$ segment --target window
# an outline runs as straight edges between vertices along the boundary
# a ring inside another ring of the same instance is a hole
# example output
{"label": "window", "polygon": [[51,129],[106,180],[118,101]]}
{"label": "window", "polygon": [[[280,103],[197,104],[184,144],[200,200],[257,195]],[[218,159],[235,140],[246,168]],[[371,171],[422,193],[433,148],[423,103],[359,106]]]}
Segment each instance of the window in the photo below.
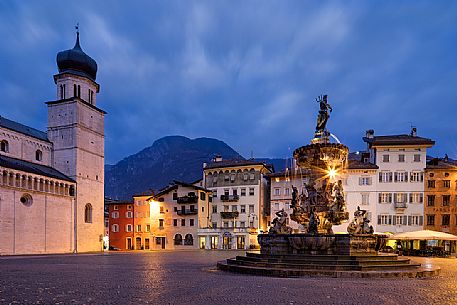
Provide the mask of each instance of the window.
{"label": "window", "polygon": [[229,189],[224,189],[224,195],[228,197],[229,195]]}
{"label": "window", "polygon": [[428,180],[428,188],[435,188],[435,180]]}
{"label": "window", "polygon": [[42,161],[42,151],[40,150],[36,150],[36,154],[35,155],[36,161]]}
{"label": "window", "polygon": [[290,189],[289,188],[285,188],[285,195],[288,196],[290,195]]}
{"label": "window", "polygon": [[205,201],[206,199],[206,193],[204,192],[200,192],[200,200]]}
{"label": "window", "polygon": [[248,173],[244,173],[243,176],[243,180],[246,181],[248,180]]}
{"label": "window", "polygon": [[408,216],[408,225],[417,226],[423,225],[422,224],[423,220],[423,216],[416,216],[412,215],[414,216]]}
{"label": "window", "polygon": [[403,163],[401,162],[405,162],[405,155],[403,154],[399,154],[398,157],[398,162]]}
{"label": "window", "polygon": [[372,180],[371,177],[367,177],[363,176],[359,178],[359,185],[370,185],[372,184]]}
{"label": "window", "polygon": [[392,172],[386,171],[379,173],[379,182],[384,183],[392,182],[393,178]]}
{"label": "window", "polygon": [[406,203],[407,201],[407,193],[396,193],[393,195],[395,195],[394,199],[396,203]]}
{"label": "window", "polygon": [[254,188],[249,188],[249,196],[254,196]]}
{"label": "window", "polygon": [[421,155],[419,154],[414,154],[414,162],[420,162],[421,161],[421,157],[420,159]]}
{"label": "window", "polygon": [[89,203],[87,203],[85,207],[85,215],[84,220],[85,218],[85,223],[92,223],[92,205]]}
{"label": "window", "polygon": [[176,226],[174,227],[178,226],[178,220],[177,219],[173,219],[173,226]]}
{"label": "window", "polygon": [[132,218],[133,217],[133,213],[131,211],[127,211],[126,214],[126,218]]}
{"label": "window", "polygon": [[113,210],[118,210],[118,205],[114,205],[113,208]]}
{"label": "window", "polygon": [[449,226],[450,224],[450,215],[448,214],[443,214],[442,217],[441,225],[444,226]]}
{"label": "window", "polygon": [[114,213],[113,211],[111,215],[113,219],[119,218],[119,212],[115,211]]}
{"label": "window", "polygon": [[238,211],[237,206],[238,205],[232,205],[232,212],[237,212]]}
{"label": "window", "polygon": [[241,193],[240,195],[242,196],[246,196],[246,188],[241,188],[240,194]]}
{"label": "window", "polygon": [[211,227],[213,228],[217,228],[217,222],[212,222]]}
{"label": "window", "polygon": [[450,195],[443,195],[442,198],[442,205],[445,206],[449,206],[450,204]]}
{"label": "window", "polygon": [[174,245],[182,245],[182,235],[180,234],[176,234],[174,237]]}
{"label": "window", "polygon": [[77,97],[77,86],[78,85],[74,84],[74,89],[73,87],[74,91],[74,95],[72,96]]}
{"label": "window", "polygon": [[228,222],[224,221],[223,224],[223,228],[228,228]]}
{"label": "window", "polygon": [[192,234],[186,234],[184,242],[184,245],[193,245],[193,238]]}
{"label": "window", "polygon": [[250,172],[249,177],[250,180],[254,180],[255,178],[255,172]]}
{"label": "window", "polygon": [[216,190],[212,190],[213,199],[214,197],[215,199],[218,195],[217,188]]}
{"label": "window", "polygon": [[185,226],[186,224],[185,223],[185,219],[181,219],[181,226]]}
{"label": "window", "polygon": [[237,174],[233,173],[230,175],[230,181],[233,182],[235,181],[236,175]]}
{"label": "window", "polygon": [[240,227],[243,228],[247,227],[246,226],[246,225],[245,221],[241,221],[240,223]]}
{"label": "window", "polygon": [[279,196],[280,194],[280,188],[275,188],[274,190],[274,194],[275,196]]}
{"label": "window", "polygon": [[79,84],[77,87],[78,91],[77,94],[77,98],[78,96],[80,99],[81,95],[81,88]]}
{"label": "window", "polygon": [[132,225],[131,224],[127,224],[125,228],[126,232],[132,232]]}
{"label": "window", "polygon": [[9,145],[8,141],[4,140],[3,139],[0,143],[0,151],[5,152],[5,153],[9,152]]}
{"label": "window", "polygon": [[217,213],[217,205],[212,205],[212,212],[213,214]]}
{"label": "window", "polygon": [[427,215],[427,225],[430,226],[434,226],[435,224],[435,215]]}
{"label": "window", "polygon": [[194,226],[194,219],[190,219],[189,222],[189,226]]}
{"label": "window", "polygon": [[410,175],[410,181],[413,182],[423,182],[423,173],[421,172],[411,172]]}
{"label": "window", "polygon": [[402,172],[395,172],[394,177],[394,181],[397,182],[407,182],[408,180],[408,173],[406,172],[400,171]]}
{"label": "window", "polygon": [[160,213],[163,214],[165,213],[164,208],[163,206],[160,206]]}
{"label": "window", "polygon": [[275,202],[277,203],[274,203],[275,210],[279,210],[279,202]]}
{"label": "window", "polygon": [[391,225],[392,223],[392,215],[378,215],[378,224],[381,225]]}
{"label": "window", "polygon": [[250,215],[252,213],[254,213],[254,205],[249,205],[249,211]]}
{"label": "window", "polygon": [[427,206],[431,207],[435,205],[435,195],[427,195]]}
{"label": "window", "polygon": [[150,232],[150,224],[147,224],[146,227],[146,232]]}
{"label": "window", "polygon": [[131,205],[127,205],[127,210],[132,210],[132,206]]}
{"label": "window", "polygon": [[389,155],[383,155],[382,158],[383,162],[387,163],[388,161],[389,163]]}
{"label": "window", "polygon": [[227,171],[224,176],[224,181],[229,181],[230,180],[230,176]]}
{"label": "window", "polygon": [[24,206],[29,207],[33,204],[33,199],[31,195],[29,194],[23,194],[20,199],[20,201]]}
{"label": "window", "polygon": [[410,193],[410,198],[409,202],[412,203],[422,203],[423,201],[423,194],[421,193]]}
{"label": "window", "polygon": [[173,192],[172,197],[173,200],[177,200],[178,196],[177,192]]}
{"label": "window", "polygon": [[392,203],[392,193],[379,193],[379,195],[378,202],[381,203]]}
{"label": "window", "polygon": [[362,193],[361,196],[361,204],[364,205],[369,205],[369,193]]}
{"label": "window", "polygon": [[446,188],[450,188],[450,180],[443,180],[443,187]]}
{"label": "window", "polygon": [[246,213],[246,205],[240,205],[240,213],[242,214]]}
{"label": "window", "polygon": [[119,225],[117,224],[113,224],[111,227],[111,231],[114,232],[119,232]]}
{"label": "window", "polygon": [[159,219],[159,227],[162,228],[164,227],[164,219]]}
{"label": "window", "polygon": [[138,232],[142,232],[142,228],[141,224],[138,224],[136,227],[136,231]]}
{"label": "window", "polygon": [[396,215],[394,219],[394,224],[398,225],[402,225],[403,224],[404,226],[403,220],[403,216],[401,215]]}

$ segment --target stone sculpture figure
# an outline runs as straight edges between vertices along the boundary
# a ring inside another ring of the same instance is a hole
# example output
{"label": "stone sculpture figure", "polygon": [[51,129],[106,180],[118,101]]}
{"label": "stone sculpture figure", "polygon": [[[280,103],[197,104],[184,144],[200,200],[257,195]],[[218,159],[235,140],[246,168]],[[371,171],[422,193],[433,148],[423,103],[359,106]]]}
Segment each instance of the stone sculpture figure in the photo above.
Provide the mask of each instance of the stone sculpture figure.
{"label": "stone sculpture figure", "polygon": [[307,233],[310,234],[318,234],[319,219],[317,218],[315,212],[314,214],[314,210],[311,210],[309,219],[309,223]]}
{"label": "stone sculpture figure", "polygon": [[327,122],[329,118],[330,117],[329,112],[331,113],[332,112],[332,108],[328,102],[327,99],[327,95],[322,95],[315,99],[320,104],[320,108],[317,120],[316,129],[316,134],[319,134],[324,132],[325,131]]}
{"label": "stone sculpture figure", "polygon": [[354,218],[350,224],[348,226],[347,230],[349,234],[372,234],[374,231],[373,227],[369,224],[370,220],[366,217],[367,211],[365,210],[360,209],[359,205],[354,213]]}
{"label": "stone sculpture figure", "polygon": [[292,186],[292,196],[291,207],[294,208],[298,206],[298,191],[296,187]]}
{"label": "stone sculpture figure", "polygon": [[287,221],[288,215],[283,209],[275,213],[277,217],[273,218],[272,225],[269,230],[269,234],[289,234],[293,231],[292,230],[288,225],[287,227]]}

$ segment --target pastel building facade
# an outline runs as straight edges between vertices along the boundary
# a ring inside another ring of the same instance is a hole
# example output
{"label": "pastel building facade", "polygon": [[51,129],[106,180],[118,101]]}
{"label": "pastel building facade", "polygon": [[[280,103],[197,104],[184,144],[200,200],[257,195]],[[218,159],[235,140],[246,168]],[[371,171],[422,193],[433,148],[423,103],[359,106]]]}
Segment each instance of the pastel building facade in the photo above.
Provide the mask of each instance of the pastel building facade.
{"label": "pastel building facade", "polygon": [[200,243],[207,249],[249,249],[258,247],[257,234],[268,231],[268,223],[270,216],[270,206],[268,182],[265,176],[272,172],[272,168],[264,163],[251,160],[231,160],[223,161],[221,157],[216,157],[211,164],[204,164],[203,173],[203,186],[212,192],[212,199],[207,216],[208,220],[206,224],[202,223],[198,232]]}

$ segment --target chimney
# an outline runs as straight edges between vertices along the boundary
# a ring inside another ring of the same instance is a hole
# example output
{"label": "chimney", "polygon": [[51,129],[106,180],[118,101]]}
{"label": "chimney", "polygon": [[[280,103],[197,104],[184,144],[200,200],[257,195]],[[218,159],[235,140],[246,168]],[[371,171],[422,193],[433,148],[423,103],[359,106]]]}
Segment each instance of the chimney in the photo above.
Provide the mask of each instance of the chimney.
{"label": "chimney", "polygon": [[374,130],[372,129],[370,129],[366,131],[366,138],[374,138]]}
{"label": "chimney", "polygon": [[416,127],[412,127],[411,130],[411,135],[412,137],[416,137],[417,135],[417,128]]}
{"label": "chimney", "polygon": [[216,155],[214,158],[214,162],[222,162],[222,156],[220,155]]}

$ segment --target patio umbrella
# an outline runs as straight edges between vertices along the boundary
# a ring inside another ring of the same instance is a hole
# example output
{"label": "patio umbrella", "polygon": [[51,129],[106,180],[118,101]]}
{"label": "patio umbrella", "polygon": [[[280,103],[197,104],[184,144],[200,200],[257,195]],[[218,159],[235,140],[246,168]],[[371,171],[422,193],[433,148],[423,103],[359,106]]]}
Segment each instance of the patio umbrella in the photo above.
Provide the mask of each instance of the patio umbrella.
{"label": "patio umbrella", "polygon": [[389,239],[394,240],[457,240],[457,236],[450,234],[442,232],[429,230],[419,230],[421,231],[417,231],[407,232],[395,234],[389,237]]}

